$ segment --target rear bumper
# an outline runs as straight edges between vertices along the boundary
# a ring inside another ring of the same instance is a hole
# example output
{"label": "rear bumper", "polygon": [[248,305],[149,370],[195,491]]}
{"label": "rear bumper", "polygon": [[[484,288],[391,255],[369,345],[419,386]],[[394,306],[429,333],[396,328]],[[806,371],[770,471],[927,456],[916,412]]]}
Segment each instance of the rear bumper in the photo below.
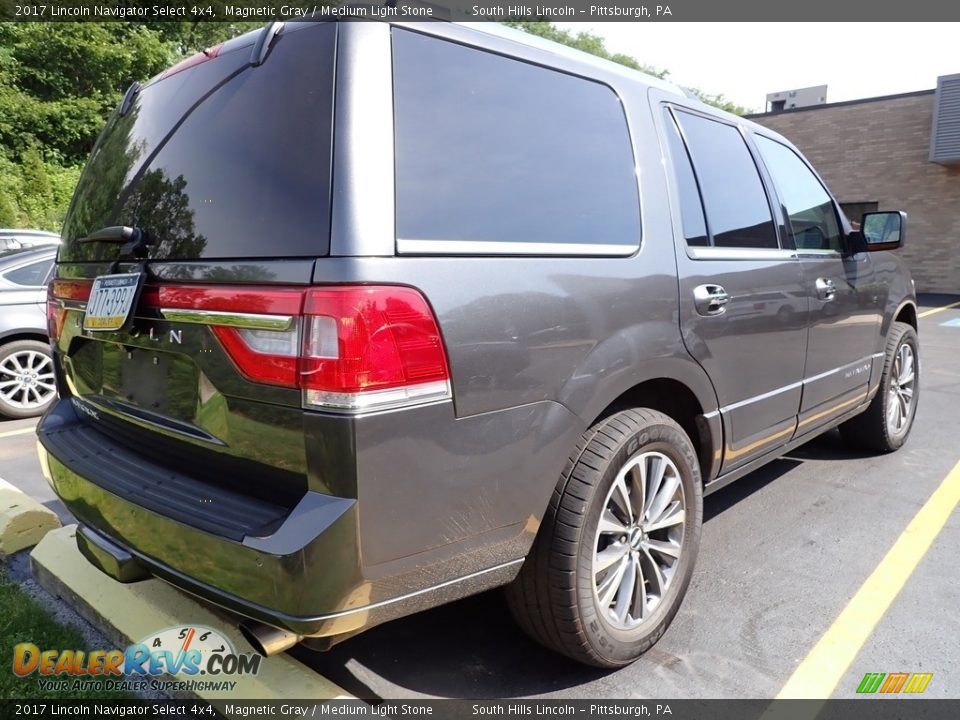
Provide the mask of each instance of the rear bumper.
{"label": "rear bumper", "polygon": [[[100,457],[94,466],[82,450],[85,444],[112,459],[116,454],[109,441],[80,418],[69,399],[64,399],[47,414],[38,427],[39,451],[45,476],[65,505],[91,533],[80,532],[83,554],[105,572],[122,581],[143,577],[131,568],[138,567],[232,611],[306,635],[335,634],[356,629],[351,622],[332,623],[320,609],[335,612],[351,609],[357,588],[362,586],[356,537],[356,501],[309,492],[269,536],[237,535],[236,529],[218,534],[213,526],[198,529],[136,502],[122,481],[124,457],[117,458],[116,464]],[[195,501],[211,518],[218,515],[216,501],[198,485]],[[138,467],[145,478],[156,468],[141,460]],[[325,582],[311,582],[321,571]],[[129,562],[115,562],[125,554],[129,554]],[[238,513],[235,497],[234,503],[229,512]],[[184,493],[182,482],[175,492]]]}
{"label": "rear bumper", "polygon": [[[58,496],[82,525],[77,539],[85,556],[99,569],[121,581],[135,581],[149,574],[235,613],[309,637],[348,635],[379,623],[509,582],[516,574],[536,530],[536,521],[512,523],[472,536],[468,543],[452,543],[384,564],[365,568],[361,560],[358,500],[309,491],[279,524],[270,525],[270,535],[240,533],[237,519],[232,530],[198,525],[182,507],[180,520],[170,517],[171,509],[162,505],[145,507],[144,492],[124,489],[122,448],[111,447],[112,440],[96,430],[67,397],[51,409],[38,426],[38,449],[44,474]],[[206,515],[217,516],[217,509],[200,489],[196,499]],[[161,468],[139,458],[135,469],[146,479]],[[186,485],[174,477],[172,487],[182,496]],[[235,498],[225,498],[231,513],[239,516]],[[84,446],[104,457],[84,457]]]}

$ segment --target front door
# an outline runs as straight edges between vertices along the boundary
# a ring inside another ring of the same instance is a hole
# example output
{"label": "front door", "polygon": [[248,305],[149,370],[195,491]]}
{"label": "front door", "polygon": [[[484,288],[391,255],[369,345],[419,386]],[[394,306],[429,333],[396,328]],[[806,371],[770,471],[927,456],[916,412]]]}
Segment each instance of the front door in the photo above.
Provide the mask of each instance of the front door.
{"label": "front door", "polygon": [[806,351],[808,303],[804,290],[801,264],[792,248],[782,247],[769,199],[756,162],[738,126],[676,106],[665,109],[660,118],[673,172],[676,238],[680,291],[680,322],[687,349],[706,370],[717,392],[724,429],[724,456],[721,474],[780,447],[790,440],[796,428]]}
{"label": "front door", "polygon": [[775,186],[787,227],[797,250],[802,270],[805,291],[810,297],[810,319],[803,393],[799,419],[798,435],[804,434],[850,410],[865,399],[878,338],[883,299],[873,276],[872,264],[867,253],[846,254],[842,229],[835,203],[817,177],[794,150],[780,142],[755,133],[756,146]]}

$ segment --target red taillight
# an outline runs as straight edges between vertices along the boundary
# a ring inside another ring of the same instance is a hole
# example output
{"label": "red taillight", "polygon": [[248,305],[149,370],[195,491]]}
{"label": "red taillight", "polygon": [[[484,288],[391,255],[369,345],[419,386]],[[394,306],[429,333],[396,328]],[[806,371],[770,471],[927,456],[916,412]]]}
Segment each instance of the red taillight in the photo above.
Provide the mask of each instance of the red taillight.
{"label": "red taillight", "polygon": [[49,283],[47,289],[47,327],[49,337],[55,342],[59,340],[66,317],[67,311],[63,301],[73,301],[79,303],[84,303],[88,300],[93,282],[89,280],[72,280],[58,279]]}
{"label": "red taillight", "polygon": [[[443,343],[435,317],[423,295],[413,288],[397,286],[334,286],[312,289],[241,286],[166,285],[145,287],[140,298],[139,308],[155,308],[169,321],[208,325],[241,374],[251,381],[303,390],[303,404],[314,407],[355,410],[372,410],[450,398],[450,375]],[[90,280],[55,280],[48,289],[48,330],[54,341],[60,338],[66,313],[64,301],[87,302],[91,287]]]}
{"label": "red taillight", "polygon": [[355,409],[366,409],[449,397],[449,370],[440,332],[432,312],[422,295],[413,288],[388,286],[362,286],[358,287],[333,287],[308,291],[304,308],[304,328],[301,358],[301,383],[306,404]]}
{"label": "red taillight", "polygon": [[165,286],[145,288],[140,305],[159,307],[168,319],[207,323],[240,372],[251,381],[302,389],[306,406],[345,409],[376,409],[448,398],[450,392],[448,366],[440,332],[432,312],[423,296],[414,288],[394,286],[360,286],[299,289],[208,286]]}

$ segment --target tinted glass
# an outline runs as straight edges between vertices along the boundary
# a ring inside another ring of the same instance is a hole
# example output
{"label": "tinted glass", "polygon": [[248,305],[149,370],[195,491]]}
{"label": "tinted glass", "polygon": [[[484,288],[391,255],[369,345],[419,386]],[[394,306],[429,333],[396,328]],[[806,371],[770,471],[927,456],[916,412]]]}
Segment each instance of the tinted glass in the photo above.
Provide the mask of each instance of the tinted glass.
{"label": "tinted glass", "polygon": [[3,275],[4,279],[15,284],[25,286],[39,286],[43,285],[53,263],[54,259],[53,257],[17,268],[8,272]]}
{"label": "tinted glass", "polygon": [[772,177],[789,221],[790,231],[797,249],[833,250],[842,251],[842,244],[839,224],[833,202],[817,178],[793,150],[782,144],[762,136],[755,136],[757,145],[767,169]]}
{"label": "tinted glass", "polygon": [[665,110],[665,126],[670,153],[677,183],[684,235],[689,246],[705,246],[709,245],[703,208],[700,194],[687,151],[671,113]]}
{"label": "tinted glass", "polygon": [[720,247],[763,248],[778,248],[778,242],[766,194],[756,166],[743,138],[735,127],[698,116],[680,112],[677,117],[684,132],[702,195],[713,245]]}
{"label": "tinted glass", "polygon": [[403,30],[393,30],[395,104],[397,233],[403,239],[639,245],[640,230],[639,203],[633,155],[624,114],[616,94],[605,85]]}
{"label": "tinted glass", "polygon": [[316,24],[278,36],[264,65],[248,67],[249,46],[232,51],[143,88],[125,117],[113,116],[89,162],[64,227],[63,261],[114,259],[118,250],[115,245],[75,243],[78,238],[109,225],[138,226],[150,232],[158,244],[149,251],[152,259],[221,259],[323,255],[328,251],[335,35],[335,24]]}

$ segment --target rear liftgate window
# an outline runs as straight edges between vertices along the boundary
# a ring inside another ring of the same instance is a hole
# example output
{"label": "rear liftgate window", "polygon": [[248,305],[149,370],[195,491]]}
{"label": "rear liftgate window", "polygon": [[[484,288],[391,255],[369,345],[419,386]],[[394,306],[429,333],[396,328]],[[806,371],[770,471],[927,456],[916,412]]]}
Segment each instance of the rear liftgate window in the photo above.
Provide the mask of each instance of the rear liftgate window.
{"label": "rear liftgate window", "polygon": [[400,251],[503,252],[537,250],[556,253],[631,254],[640,244],[640,211],[634,159],[624,112],[616,94],[607,86],[570,75],[396,28],[393,34],[396,153],[397,234]]}
{"label": "rear liftgate window", "polygon": [[109,225],[137,226],[148,230],[159,244],[149,252],[153,259],[199,259],[316,256],[328,253],[334,64],[336,29],[332,22],[287,32],[277,37],[266,61],[260,67],[246,67],[251,47],[247,46],[218,56],[144,87],[127,115],[112,117],[88,164],[65,226],[61,261],[91,261],[116,258],[117,247],[106,244],[79,244],[76,240]]}

